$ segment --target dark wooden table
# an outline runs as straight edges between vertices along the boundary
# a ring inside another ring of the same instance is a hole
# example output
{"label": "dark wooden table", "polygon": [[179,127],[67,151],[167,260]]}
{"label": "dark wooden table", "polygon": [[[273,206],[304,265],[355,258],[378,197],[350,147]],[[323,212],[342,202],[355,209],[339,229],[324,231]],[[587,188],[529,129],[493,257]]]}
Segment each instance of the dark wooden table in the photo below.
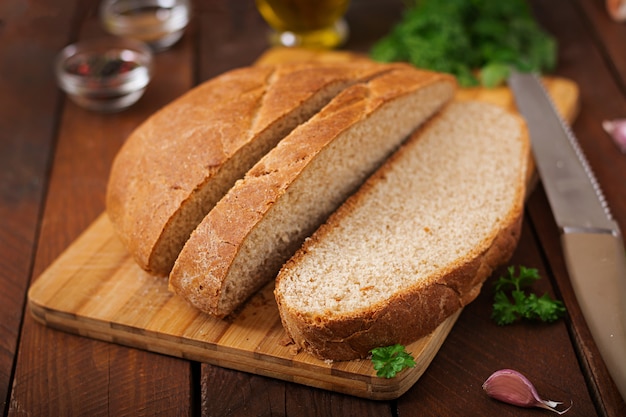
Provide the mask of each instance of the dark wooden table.
{"label": "dark wooden table", "polygon": [[[571,289],[559,244],[558,233],[540,184],[529,197],[521,241],[511,263],[536,267],[545,278],[534,288],[539,292],[547,291],[565,301],[569,316],[553,325],[521,324],[499,328],[490,319],[492,294],[488,283],[479,298],[466,308],[432,364],[414,387],[396,401],[376,402],[80,337],[44,327],[33,320],[25,308],[28,286],[104,209],[105,184],[113,157],[129,133],[151,113],[200,82],[231,68],[251,64],[267,47],[266,26],[257,13],[253,1],[196,0],[193,22],[179,45],[156,56],[156,76],[142,100],[124,112],[109,115],[87,112],[67,100],[57,87],[51,66],[55,55],[63,46],[79,39],[104,35],[97,19],[97,0],[3,0],[0,5],[0,396],[4,416],[39,415],[201,415],[205,416],[306,415],[403,416],[538,415],[547,411],[520,409],[491,400],[482,393],[481,384],[497,368],[516,368],[527,375],[545,398],[574,402],[568,416],[626,416],[626,407],[608,374],[586,326]],[[626,228],[626,155],[621,154],[600,127],[603,120],[626,116],[626,25],[609,20],[602,0],[532,0],[537,19],[558,38],[560,54],[556,74],[573,80],[580,86],[581,111],[573,127],[604,190],[617,221]],[[400,18],[403,1],[354,0],[347,16],[352,35],[346,49],[364,52]]]}

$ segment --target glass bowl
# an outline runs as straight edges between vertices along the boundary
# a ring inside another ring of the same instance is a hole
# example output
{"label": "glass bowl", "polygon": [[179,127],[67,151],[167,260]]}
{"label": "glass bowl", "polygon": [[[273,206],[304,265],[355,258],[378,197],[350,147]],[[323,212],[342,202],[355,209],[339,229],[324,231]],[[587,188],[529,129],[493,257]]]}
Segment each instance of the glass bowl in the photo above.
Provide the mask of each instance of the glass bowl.
{"label": "glass bowl", "polygon": [[115,38],[103,38],[79,42],[68,46],[58,54],[55,65],[55,71],[59,85],[75,103],[90,110],[109,112],[120,111],[134,104],[143,94],[151,79],[152,65],[152,52],[145,44],[131,39]]}
{"label": "glass bowl", "polygon": [[136,39],[146,43],[156,52],[168,49],[181,38],[190,18],[190,0],[103,0],[100,7],[100,17],[105,29],[114,35]]}

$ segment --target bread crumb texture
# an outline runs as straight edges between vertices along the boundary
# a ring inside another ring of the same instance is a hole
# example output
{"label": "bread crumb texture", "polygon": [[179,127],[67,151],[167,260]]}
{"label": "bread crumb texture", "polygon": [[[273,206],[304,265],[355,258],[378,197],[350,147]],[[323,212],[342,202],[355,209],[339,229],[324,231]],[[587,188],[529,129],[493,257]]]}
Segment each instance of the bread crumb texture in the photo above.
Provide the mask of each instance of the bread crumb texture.
{"label": "bread crumb texture", "polygon": [[[326,345],[331,338],[339,343],[353,331],[366,332],[372,318],[381,312],[389,318],[399,309],[417,317],[425,313],[439,315],[420,319],[424,324],[422,331],[432,331],[445,317],[475,298],[483,281],[497,264],[509,258],[517,242],[522,209],[529,147],[525,128],[519,118],[495,106],[477,102],[455,102],[417,134],[317,231],[280,271],[275,292],[285,327],[296,341],[322,356],[345,359]],[[386,323],[393,327],[382,339],[373,334],[368,343],[376,343],[400,335],[423,336],[402,327],[404,323]],[[351,347],[347,356],[355,356],[354,349],[363,349],[359,357],[375,346]],[[354,320],[362,322],[343,327],[339,323]],[[429,299],[419,295],[430,294],[441,298]]]}
{"label": "bread crumb texture", "polygon": [[117,232],[127,248],[141,267],[156,274],[167,275],[189,235],[202,219],[244,173],[292,130],[316,113],[344,88],[357,82],[389,71],[393,66],[373,64],[298,64],[238,68],[222,74],[196,87],[155,113],[131,134],[114,161],[107,189],[107,211]]}
{"label": "bread crumb texture", "polygon": [[353,193],[416,128],[452,99],[455,85],[448,77],[404,67],[400,67],[364,83],[353,85],[342,92],[312,118],[296,128],[250,170],[209,213],[192,234],[180,254],[170,275],[170,288],[201,310],[219,317],[227,316],[265,283],[275,278],[282,265],[349,195]]}

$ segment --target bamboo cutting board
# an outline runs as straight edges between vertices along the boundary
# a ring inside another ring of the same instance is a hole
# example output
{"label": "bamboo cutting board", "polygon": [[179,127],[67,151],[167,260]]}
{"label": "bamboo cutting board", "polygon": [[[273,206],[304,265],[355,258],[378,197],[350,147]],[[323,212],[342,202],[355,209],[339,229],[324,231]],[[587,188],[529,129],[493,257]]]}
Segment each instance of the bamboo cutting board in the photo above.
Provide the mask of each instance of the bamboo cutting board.
{"label": "bamboo cutting board", "polygon": [[[305,353],[294,351],[282,327],[273,295],[273,284],[268,285],[245,304],[241,311],[226,320],[214,319],[198,311],[167,290],[167,279],[151,276],[136,265],[115,234],[106,214],[102,214],[34,283],[29,291],[28,305],[33,316],[47,326],[92,338],[275,378],[366,398],[380,400],[395,399],[408,390],[425,371],[456,321],[460,312],[447,319],[432,334],[407,346],[407,350],[416,358],[416,367],[402,372],[392,379],[377,378],[369,360],[358,360],[332,363],[318,360]],[[568,80],[553,78],[546,80],[547,88],[566,119],[572,121],[578,109],[578,88]],[[475,99],[488,101],[513,109],[512,96],[506,88],[487,90],[477,89],[459,91],[458,100]],[[263,56],[260,61],[304,59],[352,59],[353,55],[341,53],[319,55],[294,51],[290,54],[273,50]]]}

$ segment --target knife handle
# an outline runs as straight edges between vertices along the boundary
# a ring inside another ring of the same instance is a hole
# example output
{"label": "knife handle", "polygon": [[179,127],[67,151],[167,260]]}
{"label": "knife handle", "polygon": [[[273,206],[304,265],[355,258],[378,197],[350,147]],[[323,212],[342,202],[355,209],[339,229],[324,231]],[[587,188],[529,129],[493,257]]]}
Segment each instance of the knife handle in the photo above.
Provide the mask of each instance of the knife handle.
{"label": "knife handle", "polygon": [[607,367],[623,399],[626,399],[626,255],[621,237],[608,233],[571,232],[562,234],[561,239],[571,283],[582,312],[596,344]]}

